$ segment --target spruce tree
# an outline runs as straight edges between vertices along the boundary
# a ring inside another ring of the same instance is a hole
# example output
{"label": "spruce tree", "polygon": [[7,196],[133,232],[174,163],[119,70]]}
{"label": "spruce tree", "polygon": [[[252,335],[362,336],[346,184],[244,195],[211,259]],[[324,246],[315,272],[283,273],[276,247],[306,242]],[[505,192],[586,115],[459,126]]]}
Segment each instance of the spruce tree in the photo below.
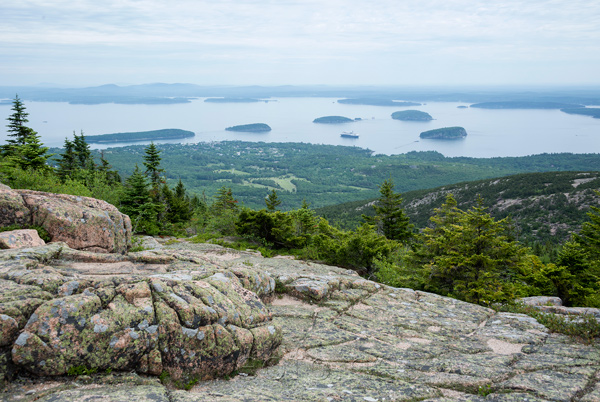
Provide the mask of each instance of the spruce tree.
{"label": "spruce tree", "polygon": [[508,226],[506,220],[495,221],[484,209],[482,199],[478,198],[477,205],[466,212],[457,208],[453,197],[448,196],[448,202],[436,210],[436,214],[431,218],[432,226],[424,229],[421,237],[422,243],[419,248],[409,253],[409,260],[414,270],[425,271],[422,276],[428,278],[423,287],[427,290],[446,295],[450,295],[466,301],[487,305],[496,302],[507,301],[515,296],[515,282],[522,266],[526,261],[526,249],[511,239],[508,233]]}
{"label": "spruce tree", "polygon": [[7,119],[9,123],[7,126],[8,130],[7,130],[9,138],[6,140],[7,144],[2,146],[2,154],[6,156],[10,154],[12,148],[24,145],[26,137],[27,137],[31,134],[32,130],[25,125],[28,121],[27,117],[29,114],[24,110],[27,110],[17,94],[14,99],[12,109],[13,113]]}
{"label": "spruce tree", "polygon": [[238,201],[233,197],[231,188],[223,186],[217,191],[217,195],[215,197],[215,202],[213,205],[213,207],[217,213],[229,210],[230,211],[238,211]]}
{"label": "spruce tree", "polygon": [[413,235],[413,227],[401,206],[402,200],[401,194],[393,192],[394,185],[392,179],[384,181],[380,186],[380,197],[373,206],[375,213],[374,217],[363,215],[363,219],[368,223],[373,225],[377,228],[378,232],[384,235],[387,239],[403,242],[410,240]]}
{"label": "spruce tree", "polygon": [[65,138],[64,147],[64,152],[60,156],[58,163],[57,173],[59,177],[64,180],[72,175],[74,171],[77,167],[76,156],[73,142],[68,140],[68,138]]}
{"label": "spruce tree", "polygon": [[160,166],[161,159],[160,152],[153,142],[145,149],[144,161],[143,163],[146,168],[145,173],[150,180],[153,189],[157,190],[163,182],[161,175],[164,171]]}
{"label": "spruce tree", "polygon": [[48,147],[44,147],[40,140],[39,136],[35,131],[30,128],[26,128],[29,134],[25,136],[23,144],[20,145],[13,148],[13,154],[8,158],[15,161],[17,166],[24,170],[28,169],[39,170],[51,170],[52,168],[47,165],[47,159],[54,154],[48,154]]}
{"label": "spruce tree", "polygon": [[272,189],[272,191],[265,199],[266,206],[268,211],[276,211],[278,206],[281,204],[281,200],[279,199],[275,190],[276,189]]}
{"label": "spruce tree", "polygon": [[81,131],[79,136],[73,132],[74,137],[73,144],[73,151],[76,156],[76,163],[78,168],[84,170],[88,170],[92,171],[95,170],[95,166],[92,154],[90,148],[89,144],[86,142],[83,131]]}

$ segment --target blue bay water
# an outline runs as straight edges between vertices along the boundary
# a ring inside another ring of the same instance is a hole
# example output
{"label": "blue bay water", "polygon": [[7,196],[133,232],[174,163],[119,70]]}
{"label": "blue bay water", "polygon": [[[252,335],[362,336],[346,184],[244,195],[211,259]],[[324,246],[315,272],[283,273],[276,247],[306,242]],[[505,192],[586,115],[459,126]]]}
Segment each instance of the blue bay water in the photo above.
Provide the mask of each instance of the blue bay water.
{"label": "blue bay water", "polygon": [[[65,137],[72,138],[73,130],[90,135],[177,128],[196,132],[196,137],[182,140],[160,141],[155,143],[188,143],[231,140],[272,142],[298,142],[356,146],[384,154],[397,154],[406,152],[435,150],[447,156],[494,157],[566,152],[579,153],[600,153],[600,120],[585,116],[570,115],[556,110],[491,110],[472,108],[462,109],[456,108],[462,103],[448,102],[432,102],[416,107],[406,108],[339,104],[336,98],[280,98],[258,103],[209,103],[199,99],[186,104],[164,105],[124,105],[112,104],[90,105],[73,105],[55,102],[24,102],[30,117],[29,125],[40,134],[45,146],[62,147]],[[469,134],[465,139],[451,141],[419,139],[420,132],[446,126],[463,126]],[[409,109],[426,111],[436,120],[429,122],[404,122],[391,119],[393,111]],[[225,131],[225,127],[251,123],[267,123],[273,130],[267,133],[244,133]],[[316,117],[337,115],[363,119],[352,123],[330,125],[311,123]],[[361,136],[357,139],[340,138],[342,131],[354,131]],[[0,116],[10,116],[10,106],[0,106]],[[120,146],[125,144],[93,145],[93,149]],[[3,129],[0,133],[0,143],[4,143],[7,133]]]}

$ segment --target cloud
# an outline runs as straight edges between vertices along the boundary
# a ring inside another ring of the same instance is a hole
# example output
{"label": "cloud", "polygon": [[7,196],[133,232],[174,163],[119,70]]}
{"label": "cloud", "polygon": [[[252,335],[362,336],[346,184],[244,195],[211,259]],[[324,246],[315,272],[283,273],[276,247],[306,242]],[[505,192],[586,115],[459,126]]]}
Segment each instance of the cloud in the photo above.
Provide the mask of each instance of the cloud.
{"label": "cloud", "polygon": [[[230,63],[227,70],[235,71],[256,60],[282,83],[292,82],[298,69],[289,70],[289,63],[299,63],[332,72],[338,63],[354,61],[355,65],[339,65],[338,77],[345,76],[354,82],[368,63],[394,64],[411,59],[411,66],[438,60],[442,66],[468,61],[472,66],[462,66],[467,80],[471,68],[489,68],[495,62],[517,70],[520,62],[524,68],[538,60],[561,63],[572,59],[571,74],[581,70],[582,62],[600,67],[600,6],[595,2],[576,0],[495,1],[485,0],[424,0],[417,2],[382,0],[367,2],[355,0],[330,0],[326,2],[309,0],[227,0],[215,1],[177,0],[108,0],[101,2],[89,0],[3,0],[0,6],[0,56],[5,60],[16,53],[19,57],[0,69],[2,75],[28,60],[45,60],[48,65],[60,65],[57,57],[81,59],[83,54],[89,56],[90,64],[98,62],[101,53],[104,69],[115,69],[124,61],[131,63],[153,57],[157,60],[168,60],[164,66],[170,66],[169,57],[183,63],[205,63],[203,69]],[[149,78],[155,67],[139,64]],[[369,78],[366,74],[358,80],[367,83]],[[599,80],[592,75],[578,79]],[[274,74],[280,68],[288,69]]]}

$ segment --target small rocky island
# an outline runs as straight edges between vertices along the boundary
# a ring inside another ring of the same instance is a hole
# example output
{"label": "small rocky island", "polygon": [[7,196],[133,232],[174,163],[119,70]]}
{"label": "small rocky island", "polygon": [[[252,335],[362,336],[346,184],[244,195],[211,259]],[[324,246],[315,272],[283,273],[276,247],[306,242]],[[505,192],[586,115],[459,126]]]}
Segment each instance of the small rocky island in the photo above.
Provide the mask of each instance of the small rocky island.
{"label": "small rocky island", "polygon": [[404,121],[430,121],[434,118],[428,113],[416,110],[406,110],[404,111],[399,111],[392,113],[391,117],[394,119]]}
{"label": "small rocky island", "polygon": [[192,137],[196,136],[194,132],[180,129],[161,129],[159,130],[155,130],[139,132],[131,132],[108,134],[86,136],[85,138],[88,143],[108,143],[131,142],[145,141],[162,140],[179,139]]}
{"label": "small rocky island", "polygon": [[462,127],[445,127],[437,129],[430,130],[420,133],[420,138],[427,139],[443,139],[445,140],[450,139],[450,140],[463,138],[467,136],[466,130]]}
{"label": "small rocky island", "polygon": [[320,117],[313,120],[313,123],[330,124],[337,124],[353,122],[355,120],[342,116],[322,116],[324,117]]}
{"label": "small rocky island", "polygon": [[230,127],[225,128],[226,131],[249,132],[266,132],[271,131],[271,127],[268,125],[264,123],[254,123],[252,124],[238,125]]}

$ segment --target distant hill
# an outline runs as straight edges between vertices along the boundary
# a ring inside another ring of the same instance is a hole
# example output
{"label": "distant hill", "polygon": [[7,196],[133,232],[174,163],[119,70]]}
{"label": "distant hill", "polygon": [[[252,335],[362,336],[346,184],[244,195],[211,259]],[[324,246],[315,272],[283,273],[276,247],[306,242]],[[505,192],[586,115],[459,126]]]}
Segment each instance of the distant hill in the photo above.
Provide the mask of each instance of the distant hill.
{"label": "distant hill", "polygon": [[469,107],[475,108],[494,109],[554,109],[577,108],[583,108],[583,105],[555,102],[524,101],[503,101],[499,102],[486,102],[473,104]]}
{"label": "distant hill", "polygon": [[320,117],[313,120],[313,123],[332,124],[336,124],[352,122],[355,120],[342,116],[323,116],[325,117]]}
{"label": "distant hill", "polygon": [[422,103],[396,101],[388,99],[364,98],[356,98],[352,99],[341,99],[336,102],[346,104],[360,105],[383,106],[420,106]]}
{"label": "distant hill", "polygon": [[420,133],[420,138],[427,139],[437,139],[450,140],[459,139],[463,138],[467,136],[466,130],[462,127],[445,127],[437,129],[430,130]]}
{"label": "distant hill", "polygon": [[271,127],[269,125],[262,123],[254,123],[252,124],[238,125],[236,126],[228,127],[224,130],[230,131],[249,132],[266,132],[271,131]]}
{"label": "distant hill", "polygon": [[195,136],[195,132],[178,129],[162,129],[157,130],[138,132],[131,132],[85,136],[86,141],[89,143],[110,143],[129,142],[146,141],[170,139],[179,139],[193,137]]}
{"label": "distant hill", "polygon": [[[454,195],[460,209],[466,210],[476,204],[477,194],[481,196],[491,215],[498,219],[511,216],[519,232],[519,239],[525,241],[544,241],[563,242],[570,237],[570,233],[578,231],[587,217],[590,205],[599,206],[600,198],[593,192],[600,187],[600,172],[547,172],[520,174],[499,178],[460,183],[427,190],[410,191],[403,194],[403,207],[413,223],[420,229],[426,226],[435,209],[441,206],[449,192]],[[371,206],[375,199],[368,199],[315,209],[317,214],[324,217],[334,224],[349,228],[354,227],[362,221],[361,214],[373,215],[373,210]]]}
{"label": "distant hill", "polygon": [[434,118],[428,113],[416,110],[406,110],[404,111],[398,111],[391,114],[392,119],[406,121],[430,121]]}

